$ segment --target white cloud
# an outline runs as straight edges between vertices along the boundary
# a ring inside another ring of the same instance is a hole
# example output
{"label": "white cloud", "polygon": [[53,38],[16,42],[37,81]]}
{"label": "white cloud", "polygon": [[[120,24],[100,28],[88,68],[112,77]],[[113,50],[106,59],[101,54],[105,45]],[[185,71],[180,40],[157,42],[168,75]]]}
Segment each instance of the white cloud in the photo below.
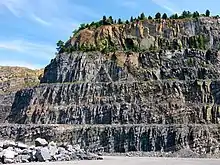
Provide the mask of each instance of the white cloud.
{"label": "white cloud", "polygon": [[52,24],[50,22],[46,21],[39,17],[33,14],[31,17],[33,18],[31,19],[33,19],[37,22],[41,24],[46,26],[50,26]]}
{"label": "white cloud", "polygon": [[58,21],[63,23],[61,24],[66,24],[67,22],[67,25],[73,22],[78,22],[73,17],[73,12],[76,17],[76,14],[81,15],[82,15],[94,18],[100,18],[100,15],[88,7],[86,6],[76,4],[75,5],[73,1],[65,0],[59,1],[61,0],[38,0],[34,1],[30,0],[0,0],[0,10],[2,6],[8,9],[11,13],[17,17],[24,17],[32,20],[43,25],[49,26],[50,25],[56,25],[52,27],[58,28],[57,27],[59,28],[59,24],[57,25],[55,20],[60,20]]}
{"label": "white cloud", "polygon": [[152,0],[152,2],[165,9],[168,11],[169,11],[174,14],[177,13],[181,12],[180,11],[180,9],[173,3],[168,0]]}
{"label": "white cloud", "polygon": [[23,9],[23,5],[24,7],[25,5],[26,0],[1,0],[0,3],[0,7],[2,6],[6,8],[13,14],[17,17],[20,17]]}
{"label": "white cloud", "polygon": [[120,5],[124,7],[132,8],[136,8],[138,5],[136,1],[122,1],[124,2],[120,2]]}
{"label": "white cloud", "polygon": [[31,57],[36,57],[40,59],[46,60],[50,60],[55,54],[55,46],[50,45],[42,43],[33,43],[28,41],[22,40],[14,40],[10,41],[0,41],[0,49],[3,49],[18,52],[22,53]]}

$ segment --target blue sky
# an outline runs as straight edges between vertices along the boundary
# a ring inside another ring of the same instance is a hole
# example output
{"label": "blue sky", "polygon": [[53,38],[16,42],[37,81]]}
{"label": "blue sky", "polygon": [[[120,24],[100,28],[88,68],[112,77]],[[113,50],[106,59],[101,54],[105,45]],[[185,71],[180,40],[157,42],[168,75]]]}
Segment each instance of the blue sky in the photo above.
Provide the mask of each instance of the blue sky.
{"label": "blue sky", "polygon": [[55,55],[56,49],[56,43],[59,39],[66,41],[71,35],[73,30],[81,23],[85,23],[101,19],[103,15],[110,16],[110,14],[114,18],[130,19],[130,16],[138,16],[142,11],[146,15],[150,15],[154,16],[156,12],[166,13],[170,14],[178,12],[179,13],[185,10],[204,12],[208,7],[213,15],[220,14],[219,9],[220,4],[219,0],[0,0],[0,65],[21,66],[32,68],[41,68],[46,66]]}

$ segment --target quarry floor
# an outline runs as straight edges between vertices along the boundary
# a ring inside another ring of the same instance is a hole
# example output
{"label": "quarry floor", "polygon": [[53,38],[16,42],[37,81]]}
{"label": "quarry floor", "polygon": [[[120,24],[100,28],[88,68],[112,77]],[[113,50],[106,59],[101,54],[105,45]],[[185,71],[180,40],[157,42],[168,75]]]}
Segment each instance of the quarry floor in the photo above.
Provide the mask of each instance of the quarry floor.
{"label": "quarry floor", "polygon": [[105,159],[103,160],[86,160],[82,161],[64,162],[60,162],[40,163],[36,163],[18,164],[17,165],[62,165],[219,165],[220,163],[220,159],[205,159],[187,158],[188,159],[182,158],[158,158],[138,157],[121,157],[117,156],[111,157],[113,156],[108,156],[103,158]]}

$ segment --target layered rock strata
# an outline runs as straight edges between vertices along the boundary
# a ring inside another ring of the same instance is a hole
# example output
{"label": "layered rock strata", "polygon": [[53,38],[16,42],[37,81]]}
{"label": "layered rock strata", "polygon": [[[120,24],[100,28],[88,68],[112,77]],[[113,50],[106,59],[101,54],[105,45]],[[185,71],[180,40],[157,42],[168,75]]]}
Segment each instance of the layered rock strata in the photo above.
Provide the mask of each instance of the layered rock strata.
{"label": "layered rock strata", "polygon": [[[97,29],[86,29],[80,32],[67,42],[67,46],[79,47],[85,45],[105,49],[112,42],[118,51],[110,52],[91,51],[87,52],[79,51],[59,53],[44,70],[44,74],[39,85],[34,87],[21,90],[17,92],[10,113],[5,122],[20,124],[37,124],[37,126],[29,125],[4,126],[3,131],[9,131],[8,135],[12,138],[31,142],[33,138],[42,137],[60,142],[65,141],[74,144],[79,144],[84,148],[94,151],[102,149],[106,152],[126,152],[133,151],[156,152],[173,152],[183,149],[188,149],[200,155],[218,153],[219,147],[218,127],[219,121],[219,88],[220,84],[219,77],[219,57],[218,44],[219,20],[212,18],[201,18],[179,21],[173,20],[159,22],[146,22],[138,23],[139,31],[131,31],[138,28],[132,25],[127,30],[127,25],[117,25],[118,29],[114,26],[103,26]],[[139,52],[133,52],[128,48],[138,46],[142,49],[143,45],[151,47],[153,43],[153,49]],[[167,40],[172,42],[171,47],[169,42],[163,47]],[[90,36],[88,30],[92,31]],[[142,31],[139,29],[143,25]]]}

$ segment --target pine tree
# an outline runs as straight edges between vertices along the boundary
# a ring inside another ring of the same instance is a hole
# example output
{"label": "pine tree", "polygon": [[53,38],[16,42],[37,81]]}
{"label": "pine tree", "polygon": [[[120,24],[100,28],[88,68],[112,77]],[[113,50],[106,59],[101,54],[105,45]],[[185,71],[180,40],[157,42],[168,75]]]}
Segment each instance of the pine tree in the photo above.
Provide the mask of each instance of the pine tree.
{"label": "pine tree", "polygon": [[113,19],[111,15],[108,20],[109,23],[112,24],[113,24]]}
{"label": "pine tree", "polygon": [[106,16],[103,16],[102,23],[104,25],[108,24],[107,23],[107,21]]}
{"label": "pine tree", "polygon": [[161,14],[158,12],[157,14],[156,12],[155,19],[160,19],[161,18]]}
{"label": "pine tree", "polygon": [[206,10],[206,15],[205,13],[206,17],[210,17],[210,11],[208,10]]}
{"label": "pine tree", "polygon": [[178,17],[179,19],[178,14],[174,14],[170,16],[170,19],[178,19]]}
{"label": "pine tree", "polygon": [[118,19],[118,24],[122,24],[121,18]]}
{"label": "pine tree", "polygon": [[187,11],[183,11],[182,16],[182,18],[187,18]]}
{"label": "pine tree", "polygon": [[58,52],[59,52],[63,51],[64,47],[64,42],[61,40],[59,40],[56,45],[57,45],[57,48],[56,48]]}
{"label": "pine tree", "polygon": [[168,17],[166,13],[165,12],[162,16],[162,19],[167,19]]}
{"label": "pine tree", "polygon": [[150,16],[148,16],[148,19],[150,20],[154,19]]}
{"label": "pine tree", "polygon": [[199,12],[197,11],[193,13],[193,18],[195,18],[199,17]]}
{"label": "pine tree", "polygon": [[127,19],[125,23],[128,24],[129,24],[129,21]]}
{"label": "pine tree", "polygon": [[133,22],[134,20],[132,16],[130,19],[130,22]]}
{"label": "pine tree", "polygon": [[143,13],[141,13],[140,18],[140,20],[144,20],[145,18],[145,14]]}

